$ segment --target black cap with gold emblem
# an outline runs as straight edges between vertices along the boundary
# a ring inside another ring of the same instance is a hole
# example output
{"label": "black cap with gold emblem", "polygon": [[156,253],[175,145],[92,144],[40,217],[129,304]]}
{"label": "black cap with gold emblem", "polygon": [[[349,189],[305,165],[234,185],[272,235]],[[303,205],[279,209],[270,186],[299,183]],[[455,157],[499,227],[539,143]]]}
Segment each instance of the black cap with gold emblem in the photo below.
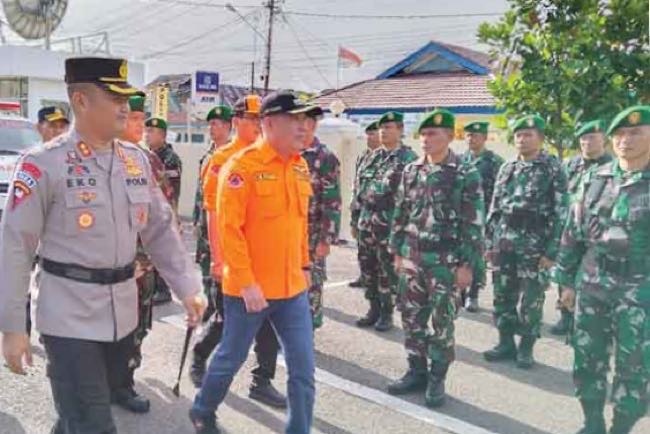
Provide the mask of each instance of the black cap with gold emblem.
{"label": "black cap with gold emblem", "polygon": [[90,83],[98,86],[109,92],[125,96],[144,95],[144,93],[130,85],[127,81],[128,73],[128,64],[126,60],[122,59],[117,59],[85,57],[66,59],[65,66],[65,80],[66,84],[84,83]]}

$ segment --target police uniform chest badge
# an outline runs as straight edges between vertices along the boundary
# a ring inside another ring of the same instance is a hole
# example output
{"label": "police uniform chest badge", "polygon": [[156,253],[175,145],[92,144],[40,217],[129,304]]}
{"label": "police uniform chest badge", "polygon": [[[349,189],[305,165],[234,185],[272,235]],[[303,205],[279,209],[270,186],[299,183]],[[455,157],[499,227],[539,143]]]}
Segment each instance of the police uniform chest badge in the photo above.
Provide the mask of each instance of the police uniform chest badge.
{"label": "police uniform chest badge", "polygon": [[434,124],[436,125],[440,125],[442,122],[442,118],[443,118],[442,114],[436,114],[434,117]]}
{"label": "police uniform chest badge", "polygon": [[528,118],[527,123],[528,127],[534,127],[535,123],[533,118]]}
{"label": "police uniform chest badge", "polygon": [[119,68],[119,71],[118,71],[120,78],[126,80],[128,75],[128,65],[126,61],[123,61]]}
{"label": "police uniform chest badge", "polygon": [[82,157],[86,158],[91,156],[92,152],[89,146],[83,142],[80,142],[77,147],[79,152],[80,153]]}
{"label": "police uniform chest badge", "polygon": [[141,167],[137,164],[133,157],[129,156],[127,156],[124,161],[125,166],[127,174],[132,177],[134,177],[141,176],[143,172]]}
{"label": "police uniform chest badge", "polygon": [[79,199],[85,204],[88,204],[96,199],[97,195],[96,193],[92,192],[85,191],[78,194]]}
{"label": "police uniform chest badge", "polygon": [[632,113],[628,115],[628,120],[629,124],[633,125],[637,125],[639,122],[641,118],[641,116],[640,112],[632,112]]}

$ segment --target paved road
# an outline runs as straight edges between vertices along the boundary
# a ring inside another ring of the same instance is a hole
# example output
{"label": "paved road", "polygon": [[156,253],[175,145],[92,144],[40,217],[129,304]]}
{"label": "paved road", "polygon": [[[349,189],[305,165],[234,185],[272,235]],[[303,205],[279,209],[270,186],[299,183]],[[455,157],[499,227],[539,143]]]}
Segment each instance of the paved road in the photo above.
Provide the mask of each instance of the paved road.
{"label": "paved road", "polygon": [[[325,293],[325,326],[317,332],[315,343],[317,363],[317,397],[313,432],[333,434],[402,433],[525,434],[573,433],[580,428],[581,416],[578,402],[573,398],[570,371],[572,353],[562,340],[548,335],[548,325],[536,349],[538,364],[532,371],[518,370],[513,363],[487,364],[480,353],[496,343],[497,336],[491,324],[491,290],[481,294],[482,311],[476,314],[463,313],[457,322],[457,361],[450,370],[448,382],[449,399],[446,406],[437,411],[426,409],[422,395],[396,399],[384,393],[386,384],[401,375],[406,365],[400,328],[384,334],[359,329],[352,324],[367,309],[362,290],[347,287],[347,282],[357,275],[354,249],[336,248],[330,260],[328,288]],[[120,434],[192,434],[186,415],[195,391],[184,375],[180,399],[171,394],[177,370],[184,333],[180,305],[170,304],[156,309],[154,330],[144,344],[144,367],[137,372],[137,389],[152,399],[152,413],[138,417],[114,408]],[[44,370],[44,352],[35,340],[35,366],[27,377],[17,377],[0,368],[0,434],[47,434],[55,416]],[[284,412],[270,409],[247,398],[250,361],[237,377],[231,393],[218,414],[226,433],[283,433]],[[550,325],[555,319],[553,293],[549,291],[544,320]],[[646,417],[635,429],[634,434],[650,432],[650,418]],[[286,386],[285,368],[280,366],[276,383],[281,390]]]}

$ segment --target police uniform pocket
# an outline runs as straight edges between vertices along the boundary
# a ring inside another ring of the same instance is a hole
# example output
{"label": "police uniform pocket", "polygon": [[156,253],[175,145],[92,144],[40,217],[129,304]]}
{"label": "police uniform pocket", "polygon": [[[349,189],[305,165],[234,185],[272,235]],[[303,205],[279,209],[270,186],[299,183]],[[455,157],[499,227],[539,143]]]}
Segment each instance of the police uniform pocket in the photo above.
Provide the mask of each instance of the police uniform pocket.
{"label": "police uniform pocket", "polygon": [[282,213],[283,205],[285,199],[280,189],[280,185],[278,181],[264,180],[256,180],[254,184],[258,205],[257,209],[263,217],[276,217]]}
{"label": "police uniform pocket", "polygon": [[69,236],[86,235],[98,235],[102,232],[98,229],[97,218],[101,219],[105,210],[105,198],[98,191],[91,189],[80,189],[66,192],[65,196],[64,223],[65,234]]}
{"label": "police uniform pocket", "polygon": [[135,231],[140,231],[147,225],[149,218],[149,208],[151,201],[151,196],[148,188],[131,188],[127,190],[127,194],[129,202],[129,216],[131,228]]}

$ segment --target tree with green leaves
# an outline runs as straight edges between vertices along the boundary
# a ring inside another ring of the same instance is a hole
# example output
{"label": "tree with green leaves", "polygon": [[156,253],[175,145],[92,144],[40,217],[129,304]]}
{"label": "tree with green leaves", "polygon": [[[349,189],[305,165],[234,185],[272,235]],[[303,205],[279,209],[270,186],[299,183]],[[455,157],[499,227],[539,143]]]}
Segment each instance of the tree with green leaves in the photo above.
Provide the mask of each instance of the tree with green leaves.
{"label": "tree with green leaves", "polygon": [[562,156],[565,150],[573,144],[575,127],[578,123],[597,118],[609,120],[626,105],[650,102],[649,0],[509,0],[510,8],[498,23],[482,23],[479,29],[479,40],[488,45],[497,65],[489,87],[507,119],[529,113],[539,113],[547,122],[547,141]]}

